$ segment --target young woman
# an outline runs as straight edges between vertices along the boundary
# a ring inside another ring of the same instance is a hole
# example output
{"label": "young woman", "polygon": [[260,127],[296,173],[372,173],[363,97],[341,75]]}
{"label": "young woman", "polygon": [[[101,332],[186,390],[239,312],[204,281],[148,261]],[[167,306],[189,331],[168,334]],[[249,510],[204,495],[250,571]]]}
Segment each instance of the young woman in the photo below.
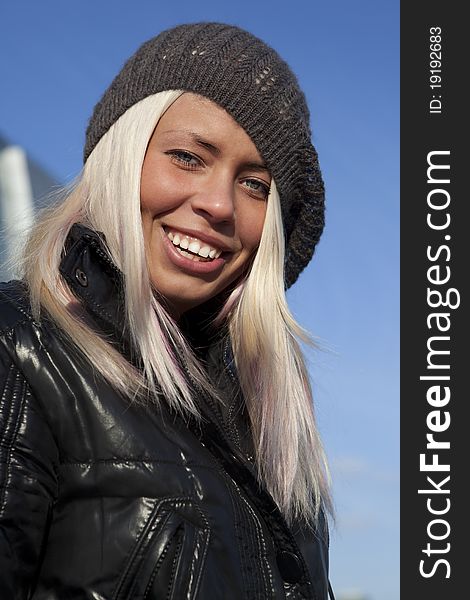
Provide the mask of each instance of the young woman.
{"label": "young woman", "polygon": [[296,78],[275,51],[246,31],[225,24],[205,23],[175,27],[147,42],[132,56],[96,106],[87,131],[83,172],[63,200],[40,216],[30,236],[23,263],[23,280],[0,285],[0,595],[1,599],[207,599],[328,598],[328,539],[326,515],[330,508],[326,466],[314,418],[311,391],[298,340],[306,336],[289,313],[284,293],[310,260],[323,227],[324,192],[316,154],[310,140],[309,113]]}

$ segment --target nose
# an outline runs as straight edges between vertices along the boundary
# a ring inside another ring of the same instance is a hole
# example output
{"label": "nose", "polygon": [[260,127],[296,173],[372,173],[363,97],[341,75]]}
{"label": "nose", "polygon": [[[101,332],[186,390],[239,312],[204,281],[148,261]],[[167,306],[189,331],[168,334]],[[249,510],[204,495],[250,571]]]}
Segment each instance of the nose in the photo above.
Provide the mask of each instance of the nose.
{"label": "nose", "polygon": [[231,223],[234,219],[234,203],[235,199],[234,194],[233,182],[228,180],[224,181],[219,179],[203,187],[192,199],[192,206],[195,211],[211,222],[224,223]]}

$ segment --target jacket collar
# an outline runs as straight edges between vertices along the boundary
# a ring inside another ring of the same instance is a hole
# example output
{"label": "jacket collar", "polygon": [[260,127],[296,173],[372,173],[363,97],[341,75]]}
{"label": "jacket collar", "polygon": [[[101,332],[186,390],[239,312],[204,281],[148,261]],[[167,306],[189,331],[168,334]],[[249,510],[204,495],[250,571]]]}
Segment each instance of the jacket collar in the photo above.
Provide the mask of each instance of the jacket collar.
{"label": "jacket collar", "polygon": [[59,268],[61,274],[85,311],[108,338],[117,345],[119,350],[134,363],[136,358],[131,346],[129,333],[126,326],[126,320],[124,294],[124,276],[112,261],[106,247],[105,237],[102,233],[98,233],[81,224],[74,224],[69,233],[66,240]]}
{"label": "jacket collar", "polygon": [[[139,366],[138,353],[132,346],[126,319],[124,291],[124,276],[112,260],[107,249],[105,235],[80,224],[74,224],[67,237],[59,269],[61,274],[74,294],[99,328],[134,365]],[[219,346],[223,338],[223,349],[219,355],[223,359],[224,367],[228,369],[233,379],[237,376],[230,341],[225,331],[218,334],[210,333],[209,325],[212,317],[221,307],[221,299],[215,299],[182,315],[180,326],[194,350],[202,359],[208,355],[209,347]]]}

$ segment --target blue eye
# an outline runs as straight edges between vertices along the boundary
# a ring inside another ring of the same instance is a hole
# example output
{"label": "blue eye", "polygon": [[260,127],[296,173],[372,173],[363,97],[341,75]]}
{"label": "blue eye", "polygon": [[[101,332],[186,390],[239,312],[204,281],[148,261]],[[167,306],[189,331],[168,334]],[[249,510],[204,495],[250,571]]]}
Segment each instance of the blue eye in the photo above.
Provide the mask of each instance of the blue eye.
{"label": "blue eye", "polygon": [[256,179],[247,179],[243,181],[245,187],[249,188],[250,194],[258,196],[264,198],[262,199],[267,199],[269,192],[269,187],[264,183]]}
{"label": "blue eye", "polygon": [[173,150],[166,153],[169,155],[177,162],[181,164],[186,167],[196,167],[200,165],[200,159],[195,156],[191,153],[187,151],[181,150]]}

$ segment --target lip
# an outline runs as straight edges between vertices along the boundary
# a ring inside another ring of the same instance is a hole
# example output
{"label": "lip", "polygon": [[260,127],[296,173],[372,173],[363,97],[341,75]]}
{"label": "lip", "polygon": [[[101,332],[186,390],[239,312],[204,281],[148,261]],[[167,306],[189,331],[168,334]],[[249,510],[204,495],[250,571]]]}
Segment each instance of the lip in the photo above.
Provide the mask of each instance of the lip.
{"label": "lip", "polygon": [[[161,230],[163,245],[169,259],[175,266],[190,274],[200,275],[217,273],[217,271],[221,271],[226,262],[226,261],[222,254],[220,257],[209,262],[195,261],[187,258],[179,252],[169,239],[162,226]],[[178,228],[177,230],[187,234],[189,236],[188,230],[183,230]],[[206,236],[205,238],[199,237],[204,242],[210,243]]]}
{"label": "lip", "polygon": [[196,238],[201,241],[206,243],[212,247],[222,250],[222,252],[234,252],[233,248],[229,247],[225,242],[215,237],[200,231],[182,228],[166,224],[163,226],[165,230],[174,230],[183,233],[189,237]]}

